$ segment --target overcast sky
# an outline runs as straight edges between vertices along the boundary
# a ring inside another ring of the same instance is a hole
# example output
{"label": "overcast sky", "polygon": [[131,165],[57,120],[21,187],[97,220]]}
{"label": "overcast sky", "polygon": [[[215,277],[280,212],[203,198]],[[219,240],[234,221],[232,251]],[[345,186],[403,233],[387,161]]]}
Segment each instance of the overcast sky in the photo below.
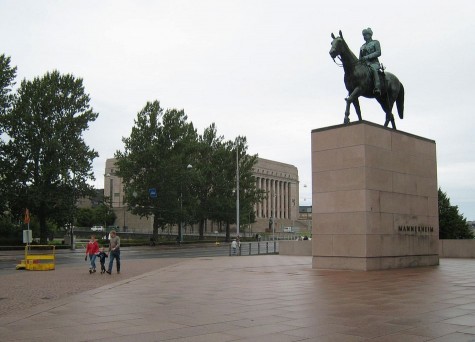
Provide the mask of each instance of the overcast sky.
{"label": "overcast sky", "polygon": [[[437,141],[438,183],[468,220],[475,220],[475,159],[474,150],[475,113],[473,108],[475,47],[475,0],[379,2],[378,1],[252,0],[81,1],[0,0],[0,52],[11,57],[13,65],[18,67],[17,82],[39,76],[55,69],[82,78],[93,108],[100,115],[85,134],[86,143],[101,155],[94,161],[95,187],[103,188],[105,159],[113,157],[115,151],[123,148],[122,137],[129,135],[137,113],[148,101],[159,100],[162,107],[183,109],[200,133],[212,123],[216,123],[219,134],[230,140],[239,135],[247,136],[250,154],[298,166],[300,180],[300,205],[311,205],[311,130],[343,123],[346,92],[343,82],[343,70],[335,65],[329,55],[331,35],[341,29],[350,48],[357,54],[363,41],[361,30],[370,26],[382,48],[381,62],[402,81],[406,91],[404,120],[396,119],[397,129]],[[384,124],[384,114],[375,100],[360,99],[363,119],[380,124]],[[356,120],[354,111],[350,118]]]}

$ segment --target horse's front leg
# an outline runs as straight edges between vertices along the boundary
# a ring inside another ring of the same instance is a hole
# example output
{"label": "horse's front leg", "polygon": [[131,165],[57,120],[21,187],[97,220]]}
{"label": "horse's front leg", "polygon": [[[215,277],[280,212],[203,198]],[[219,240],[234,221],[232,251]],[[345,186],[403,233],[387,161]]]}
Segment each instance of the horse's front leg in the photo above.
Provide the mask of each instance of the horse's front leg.
{"label": "horse's front leg", "polygon": [[351,102],[347,100],[349,99],[348,98],[344,99],[346,100],[346,106],[345,113],[344,124],[348,124],[350,121],[349,117],[350,113],[350,108]]}
{"label": "horse's front leg", "polygon": [[359,100],[357,97],[353,102],[353,104],[355,108],[356,113],[358,117],[359,121],[362,121],[361,111],[360,107]]}
{"label": "horse's front leg", "polygon": [[[345,99],[346,101],[346,106],[344,123],[347,124],[350,122],[349,116],[350,114],[350,107],[351,103],[354,103],[355,108],[357,112],[359,118],[361,121],[361,113],[359,110],[359,105],[358,98],[362,90],[358,87],[353,90],[353,92]],[[355,103],[356,100],[356,105]]]}

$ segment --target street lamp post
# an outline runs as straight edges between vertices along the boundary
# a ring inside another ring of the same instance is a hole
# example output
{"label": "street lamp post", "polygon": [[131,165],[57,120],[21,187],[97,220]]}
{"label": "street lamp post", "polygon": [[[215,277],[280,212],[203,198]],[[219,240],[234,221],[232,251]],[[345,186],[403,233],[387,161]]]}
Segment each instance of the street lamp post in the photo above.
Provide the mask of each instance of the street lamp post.
{"label": "street lamp post", "polygon": [[[108,240],[107,225],[107,217],[110,211],[108,210],[113,211],[113,196],[114,192],[113,191],[114,183],[113,176],[115,175],[111,169],[111,173],[106,173],[105,176],[109,178],[109,206],[106,210],[105,218],[104,223],[104,229],[106,233],[105,236],[106,236],[106,240]],[[107,206],[106,202],[104,200],[104,204]]]}
{"label": "street lamp post", "polygon": [[182,186],[181,184],[180,199],[180,218],[178,238],[179,242],[182,243],[183,241],[182,229],[183,219],[183,193]]}
{"label": "street lamp post", "polygon": [[72,185],[73,183],[72,194],[72,208],[71,206],[72,211],[70,227],[70,248],[71,250],[75,250],[74,231],[74,218],[76,201],[75,194],[76,187],[75,180],[75,171],[74,169],[72,170],[73,176],[73,180]]}
{"label": "street lamp post", "polygon": [[240,221],[240,213],[239,192],[239,146],[240,145],[236,144],[236,226],[237,224],[236,233],[237,237],[239,237]]}

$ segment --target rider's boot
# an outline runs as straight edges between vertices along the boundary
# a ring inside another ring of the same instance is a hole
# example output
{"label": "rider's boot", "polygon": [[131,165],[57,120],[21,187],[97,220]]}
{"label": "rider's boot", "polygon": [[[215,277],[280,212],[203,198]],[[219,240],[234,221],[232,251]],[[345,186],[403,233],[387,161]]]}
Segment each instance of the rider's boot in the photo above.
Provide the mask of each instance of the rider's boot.
{"label": "rider's boot", "polygon": [[378,71],[372,68],[370,69],[373,71],[374,85],[375,86],[374,89],[373,93],[376,95],[381,95],[380,79],[378,73]]}

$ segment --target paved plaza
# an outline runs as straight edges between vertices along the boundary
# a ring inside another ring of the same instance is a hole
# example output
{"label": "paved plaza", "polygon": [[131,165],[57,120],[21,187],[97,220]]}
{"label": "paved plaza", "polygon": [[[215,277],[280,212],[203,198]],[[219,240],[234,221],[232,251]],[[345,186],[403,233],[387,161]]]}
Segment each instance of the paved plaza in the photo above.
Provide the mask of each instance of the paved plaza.
{"label": "paved plaza", "polygon": [[266,255],[262,256],[222,257],[186,259],[128,279],[121,278],[127,271],[127,264],[124,260],[123,274],[110,276],[111,282],[98,288],[37,305],[24,310],[19,309],[0,315],[0,341],[109,341],[113,342],[128,341],[270,341],[274,342],[293,341],[416,341],[475,341],[475,259],[441,259],[440,266],[421,268],[366,272],[352,271],[312,270],[310,257]]}

